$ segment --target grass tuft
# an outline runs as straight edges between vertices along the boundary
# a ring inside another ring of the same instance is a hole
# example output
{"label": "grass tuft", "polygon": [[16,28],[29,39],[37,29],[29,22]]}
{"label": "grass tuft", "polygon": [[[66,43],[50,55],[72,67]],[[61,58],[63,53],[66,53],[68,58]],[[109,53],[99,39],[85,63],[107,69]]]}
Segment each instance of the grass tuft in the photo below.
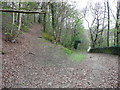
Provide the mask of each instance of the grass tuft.
{"label": "grass tuft", "polygon": [[85,55],[84,55],[80,53],[74,53],[70,56],[73,61],[75,61],[79,62],[84,60],[85,59]]}

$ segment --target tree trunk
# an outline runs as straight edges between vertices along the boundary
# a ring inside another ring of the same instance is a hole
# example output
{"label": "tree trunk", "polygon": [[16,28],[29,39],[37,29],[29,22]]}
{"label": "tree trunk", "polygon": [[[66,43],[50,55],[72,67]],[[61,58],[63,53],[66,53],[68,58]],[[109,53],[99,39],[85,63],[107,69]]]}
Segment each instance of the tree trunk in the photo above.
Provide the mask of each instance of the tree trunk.
{"label": "tree trunk", "polygon": [[116,44],[119,45],[119,39],[120,27],[120,1],[118,1],[117,4],[117,16],[116,27],[117,31],[116,38],[117,36]]}
{"label": "tree trunk", "polygon": [[15,19],[15,13],[13,11],[13,24],[15,24],[15,21],[14,23]]}
{"label": "tree trunk", "polygon": [[41,16],[43,16],[39,14],[38,21],[38,23],[41,23],[42,21]]}
{"label": "tree trunk", "polygon": [[[20,31],[22,22],[21,21],[22,17],[22,13],[17,14],[20,16],[18,16],[19,20],[18,18],[19,23],[18,21],[19,24],[18,27],[18,31]],[[19,1],[19,8],[21,8],[21,3]]]}
{"label": "tree trunk", "polygon": [[[101,36],[100,38],[103,39],[103,32],[105,27],[105,23],[106,13],[106,3],[104,1],[104,14],[102,27]],[[100,42],[99,45],[100,46],[104,43],[102,42]]]}
{"label": "tree trunk", "polygon": [[34,24],[36,21],[36,17],[34,13]]}
{"label": "tree trunk", "polygon": [[22,22],[21,23],[22,17],[22,13],[20,13],[19,16],[19,22],[18,31],[20,31]]}
{"label": "tree trunk", "polygon": [[[15,14],[14,11],[12,17],[13,15],[13,18],[12,25],[13,23],[11,33],[13,33],[13,26],[15,23]],[[14,2],[12,2],[12,9],[14,9]]]}
{"label": "tree trunk", "polygon": [[46,29],[46,14],[44,14],[44,23],[43,27],[45,28],[43,30],[45,33]]}
{"label": "tree trunk", "polygon": [[114,31],[114,47],[116,44],[116,31]]}
{"label": "tree trunk", "polygon": [[52,3],[51,6],[52,20],[52,26],[53,30],[54,34],[53,32],[54,36],[54,40],[56,40],[56,36],[55,27],[55,18],[54,20],[55,16],[54,7],[54,3]]}
{"label": "tree trunk", "polygon": [[[15,19],[15,13],[13,11],[13,24],[15,24],[15,21],[14,23]],[[12,9],[14,9],[14,2],[12,2]]]}
{"label": "tree trunk", "polygon": [[15,16],[16,16],[15,21],[18,25],[18,18],[19,20],[18,16],[18,12],[17,14],[16,12]]}
{"label": "tree trunk", "polygon": [[107,0],[107,4],[108,14],[108,25],[107,38],[107,45],[109,48],[109,36],[110,24],[110,13],[109,2]]}
{"label": "tree trunk", "polygon": [[28,22],[29,20],[29,14],[27,14],[27,25],[30,23]]}

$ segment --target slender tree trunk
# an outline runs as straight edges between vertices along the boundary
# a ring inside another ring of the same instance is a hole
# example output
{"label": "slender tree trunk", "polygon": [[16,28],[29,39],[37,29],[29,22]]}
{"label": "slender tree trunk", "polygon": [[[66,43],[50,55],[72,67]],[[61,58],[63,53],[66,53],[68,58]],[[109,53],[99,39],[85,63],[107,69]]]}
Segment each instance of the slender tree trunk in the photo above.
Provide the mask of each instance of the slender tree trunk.
{"label": "slender tree trunk", "polygon": [[116,35],[117,41],[116,39],[116,44],[119,45],[119,39],[120,27],[120,1],[118,1],[117,4],[117,16],[116,27],[117,31]]}
{"label": "slender tree trunk", "polygon": [[[12,25],[13,23],[11,33],[13,33],[13,26],[15,23],[15,14],[14,11],[12,17],[13,15],[13,18]],[[14,9],[14,2],[12,2],[12,9]]]}
{"label": "slender tree trunk", "polygon": [[[104,14],[102,27],[101,36],[101,40],[103,37],[103,32],[105,27],[105,23],[106,13],[106,3],[104,1]],[[99,46],[102,46],[103,41],[102,43],[101,41]]]}
{"label": "slender tree trunk", "polygon": [[[13,26],[15,23],[15,13],[13,11]],[[12,2],[12,9],[14,9],[14,2]]]}
{"label": "slender tree trunk", "polygon": [[109,48],[109,37],[110,25],[110,13],[109,2],[107,0],[107,4],[108,14],[108,25],[107,38],[107,45]]}
{"label": "slender tree trunk", "polygon": [[116,31],[114,31],[114,47],[116,44]]}
{"label": "slender tree trunk", "polygon": [[27,24],[29,24],[29,21],[28,23],[29,19],[29,14],[27,14]]}
{"label": "slender tree trunk", "polygon": [[42,21],[41,16],[43,16],[39,14],[38,23],[41,23]]}
{"label": "slender tree trunk", "polygon": [[95,47],[94,43],[93,36],[91,28],[89,28],[90,34],[91,44],[91,48],[94,48]]}
{"label": "slender tree trunk", "polygon": [[[22,13],[17,14],[20,16],[18,17],[19,19],[18,18],[19,22],[17,23],[19,23],[18,27],[18,31],[20,31],[22,22],[21,23],[22,17]],[[21,3],[19,1],[19,8],[21,8]]]}
{"label": "slender tree trunk", "polygon": [[56,36],[55,27],[55,18],[54,20],[55,16],[54,7],[54,3],[52,3],[51,6],[52,19],[52,25],[54,37],[54,40],[56,40]]}
{"label": "slender tree trunk", "polygon": [[[15,21],[15,13],[13,11],[13,26],[15,23],[14,24]],[[14,0],[12,3],[12,9],[14,9]]]}
{"label": "slender tree trunk", "polygon": [[18,31],[20,31],[22,22],[21,23],[22,17],[22,13],[20,13],[19,16],[19,22]]}
{"label": "slender tree trunk", "polygon": [[44,23],[43,27],[45,28],[43,30],[45,33],[46,29],[46,14],[44,14]]}
{"label": "slender tree trunk", "polygon": [[[43,32],[47,31],[46,30],[46,13],[45,13],[43,17]],[[47,2],[42,2],[42,7],[41,5],[42,9],[42,10],[46,11],[44,12],[47,12]]]}
{"label": "slender tree trunk", "polygon": [[18,15],[18,13],[16,13],[16,17],[15,20],[18,25],[18,18],[19,20]]}
{"label": "slender tree trunk", "polygon": [[13,11],[13,24],[15,24],[15,13]]}
{"label": "slender tree trunk", "polygon": [[36,21],[36,17],[34,13],[34,24]]}

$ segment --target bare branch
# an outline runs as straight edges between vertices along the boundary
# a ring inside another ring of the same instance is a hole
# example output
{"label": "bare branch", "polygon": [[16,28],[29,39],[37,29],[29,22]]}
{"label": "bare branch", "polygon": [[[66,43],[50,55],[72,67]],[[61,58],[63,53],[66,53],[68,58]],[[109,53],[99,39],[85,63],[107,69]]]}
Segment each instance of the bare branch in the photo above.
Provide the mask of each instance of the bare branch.
{"label": "bare branch", "polygon": [[45,14],[45,12],[43,11],[31,11],[19,10],[6,9],[0,9],[1,12],[9,12],[22,13],[27,13],[25,14],[34,13]]}

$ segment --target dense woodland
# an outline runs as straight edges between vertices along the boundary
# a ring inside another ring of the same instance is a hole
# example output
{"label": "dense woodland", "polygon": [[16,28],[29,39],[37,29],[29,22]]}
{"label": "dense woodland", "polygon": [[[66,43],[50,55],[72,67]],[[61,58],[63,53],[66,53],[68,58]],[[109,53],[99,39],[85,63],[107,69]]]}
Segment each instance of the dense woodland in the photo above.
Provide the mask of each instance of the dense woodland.
{"label": "dense woodland", "polygon": [[[120,4],[118,1],[117,3],[116,10],[116,14],[114,14],[108,1],[106,1],[102,3],[88,4],[80,13],[75,7],[75,6],[70,4],[66,2],[6,2],[2,2],[2,9],[22,10],[31,11],[36,11],[45,12],[43,13],[27,13],[7,12],[3,12],[2,15],[2,22],[3,34],[7,40],[11,41],[16,39],[19,35],[25,32],[29,31],[29,28],[32,24],[39,23],[42,25],[42,37],[54,43],[60,44],[66,47],[71,49],[76,47],[75,44],[76,42],[81,43],[79,49],[82,48],[86,49],[88,48],[88,44],[93,48],[98,47],[102,47],[119,46],[120,44],[120,23],[119,19],[120,11]],[[83,24],[84,21],[86,21],[88,25],[88,29],[86,33]],[[89,21],[87,17],[90,12],[92,16],[92,21]],[[89,34],[89,41],[85,34]]]}
{"label": "dense woodland", "polygon": [[[40,3],[31,2],[25,3],[5,3],[4,1],[3,5],[3,9],[13,9],[22,10],[26,10],[31,11],[29,10],[35,11],[39,10],[38,11],[42,9],[42,10],[47,13],[43,14],[30,14],[14,13],[6,13],[8,12],[3,13],[3,34],[7,35],[8,37],[6,38],[12,38],[11,36],[13,36],[13,38],[19,34],[23,31],[27,31],[29,26],[32,24],[37,23],[39,22],[43,27],[43,31],[42,36],[48,40],[49,40],[52,42],[60,43],[61,44],[66,47],[71,48],[72,48],[75,41],[76,40],[83,40],[84,42],[85,36],[84,38],[83,31],[84,29],[82,25],[82,19],[81,19],[79,14],[77,10],[74,9],[76,8],[66,3],[44,3],[46,2]],[[82,43],[84,44],[83,46],[87,43]]]}

